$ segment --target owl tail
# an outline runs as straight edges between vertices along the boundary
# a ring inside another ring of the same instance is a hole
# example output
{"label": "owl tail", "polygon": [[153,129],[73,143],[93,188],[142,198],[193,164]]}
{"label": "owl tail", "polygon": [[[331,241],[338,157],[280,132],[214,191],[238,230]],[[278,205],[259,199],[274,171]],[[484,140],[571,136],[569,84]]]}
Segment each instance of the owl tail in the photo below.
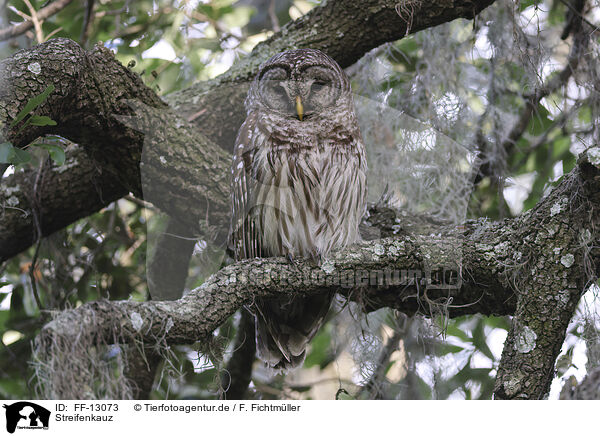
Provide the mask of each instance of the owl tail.
{"label": "owl tail", "polygon": [[306,297],[295,297],[288,301],[276,300],[257,300],[252,308],[256,318],[256,339],[258,355],[272,369],[287,370],[300,366],[306,357],[306,348],[308,344],[315,335],[322,324],[331,304],[332,295],[328,294]]}

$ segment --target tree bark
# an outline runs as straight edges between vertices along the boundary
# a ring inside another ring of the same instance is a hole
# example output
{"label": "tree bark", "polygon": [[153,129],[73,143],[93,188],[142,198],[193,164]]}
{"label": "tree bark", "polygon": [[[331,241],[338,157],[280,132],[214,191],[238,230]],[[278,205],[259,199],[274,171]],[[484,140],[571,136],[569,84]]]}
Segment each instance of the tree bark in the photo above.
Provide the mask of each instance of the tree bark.
{"label": "tree bark", "polygon": [[104,176],[100,167],[94,164],[81,147],[74,147],[66,151],[66,162],[59,167],[52,163],[48,170],[44,172],[44,183],[39,185],[38,202],[33,202],[33,191],[38,169],[30,169],[16,173],[1,180],[0,185],[0,263],[29,247],[36,239],[36,230],[32,213],[37,213],[39,217],[43,236],[47,236],[73,222],[90,215],[129,193],[115,178]]}
{"label": "tree bark", "polygon": [[593,148],[579,158],[579,164],[572,173],[526,216],[527,225],[517,229],[513,237],[520,242],[513,259],[515,292],[519,295],[511,329],[506,340],[496,379],[494,394],[497,399],[542,399],[548,394],[554,373],[554,364],[564,340],[567,328],[582,294],[598,275],[598,267],[595,261],[598,257],[597,235],[594,230],[599,222],[600,191],[597,178],[599,165],[598,156],[599,148]]}

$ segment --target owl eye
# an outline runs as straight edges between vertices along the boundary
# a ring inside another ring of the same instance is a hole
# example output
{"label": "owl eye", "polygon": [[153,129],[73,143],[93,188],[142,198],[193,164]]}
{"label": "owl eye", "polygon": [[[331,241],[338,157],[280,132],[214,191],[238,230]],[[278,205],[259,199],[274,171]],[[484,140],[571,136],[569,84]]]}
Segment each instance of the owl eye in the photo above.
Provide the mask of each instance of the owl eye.
{"label": "owl eye", "polygon": [[285,90],[282,84],[281,83],[277,83],[273,85],[273,92],[279,96],[283,98],[287,98],[287,95]]}
{"label": "owl eye", "polygon": [[270,81],[270,83],[266,86],[264,96],[271,102],[275,101],[279,102],[288,99],[287,94],[284,88],[283,84],[277,81]]}
{"label": "owl eye", "polygon": [[261,99],[263,102],[272,108],[283,111],[288,111],[291,103],[284,86],[285,82],[278,80],[266,80],[261,83],[260,91]]}
{"label": "owl eye", "polygon": [[307,112],[311,110],[319,111],[329,107],[336,103],[339,92],[339,88],[336,87],[334,82],[329,78],[325,78],[320,75],[313,79],[307,103]]}
{"label": "owl eye", "polygon": [[311,93],[317,92],[321,90],[325,87],[331,85],[331,82],[328,80],[321,79],[317,79],[312,83],[311,88]]}

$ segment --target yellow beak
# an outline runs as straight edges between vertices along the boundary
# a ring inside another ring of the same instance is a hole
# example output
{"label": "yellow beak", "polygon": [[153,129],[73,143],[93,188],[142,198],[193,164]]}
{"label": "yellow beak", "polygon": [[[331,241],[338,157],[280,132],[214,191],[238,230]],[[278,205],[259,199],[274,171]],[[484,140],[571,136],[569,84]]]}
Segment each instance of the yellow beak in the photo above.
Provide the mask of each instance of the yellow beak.
{"label": "yellow beak", "polygon": [[295,101],[296,110],[300,121],[302,121],[304,112],[303,109],[302,100],[300,96],[296,96]]}

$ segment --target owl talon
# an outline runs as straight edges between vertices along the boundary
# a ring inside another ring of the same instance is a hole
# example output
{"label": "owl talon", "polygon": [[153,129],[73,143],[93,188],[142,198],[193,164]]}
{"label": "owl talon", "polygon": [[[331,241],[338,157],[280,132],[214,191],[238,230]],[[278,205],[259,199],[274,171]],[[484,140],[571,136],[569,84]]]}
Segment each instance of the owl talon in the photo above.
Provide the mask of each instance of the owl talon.
{"label": "owl talon", "polygon": [[287,260],[298,272],[300,269],[292,254],[290,253],[289,252],[286,256]]}

